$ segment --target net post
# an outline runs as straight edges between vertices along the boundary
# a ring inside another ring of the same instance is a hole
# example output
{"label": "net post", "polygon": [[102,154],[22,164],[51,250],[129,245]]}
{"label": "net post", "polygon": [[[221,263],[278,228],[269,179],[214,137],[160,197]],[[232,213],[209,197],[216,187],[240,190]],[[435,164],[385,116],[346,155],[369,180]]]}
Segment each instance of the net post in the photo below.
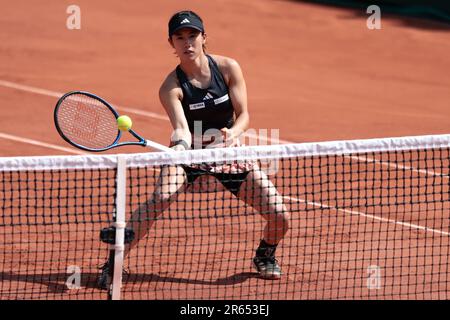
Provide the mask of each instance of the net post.
{"label": "net post", "polygon": [[112,300],[120,300],[122,280],[122,273],[124,258],[125,226],[126,227],[125,215],[126,207],[126,172],[127,164],[125,155],[118,155],[117,160],[117,187],[116,194],[116,219],[114,226],[116,229],[115,240],[114,248],[114,267],[112,283]]}

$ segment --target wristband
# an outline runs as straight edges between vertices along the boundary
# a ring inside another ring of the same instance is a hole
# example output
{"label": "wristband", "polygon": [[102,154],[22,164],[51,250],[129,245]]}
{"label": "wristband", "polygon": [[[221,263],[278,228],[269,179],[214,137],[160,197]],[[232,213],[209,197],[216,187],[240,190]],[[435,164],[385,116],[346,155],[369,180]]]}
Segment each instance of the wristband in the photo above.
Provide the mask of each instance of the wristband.
{"label": "wristband", "polygon": [[180,144],[184,146],[183,147],[186,149],[184,150],[189,150],[191,149],[187,142],[184,140],[178,140],[173,142],[173,146]]}

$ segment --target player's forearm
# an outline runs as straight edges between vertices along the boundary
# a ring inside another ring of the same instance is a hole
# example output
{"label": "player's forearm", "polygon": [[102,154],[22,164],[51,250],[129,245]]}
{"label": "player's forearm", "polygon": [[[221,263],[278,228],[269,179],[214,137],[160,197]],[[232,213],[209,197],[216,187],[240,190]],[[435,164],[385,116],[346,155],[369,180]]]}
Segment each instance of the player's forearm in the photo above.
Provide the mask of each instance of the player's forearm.
{"label": "player's forearm", "polygon": [[232,129],[235,136],[238,137],[241,135],[248,129],[249,125],[249,116],[248,112],[242,112],[236,117],[235,122],[231,129]]}

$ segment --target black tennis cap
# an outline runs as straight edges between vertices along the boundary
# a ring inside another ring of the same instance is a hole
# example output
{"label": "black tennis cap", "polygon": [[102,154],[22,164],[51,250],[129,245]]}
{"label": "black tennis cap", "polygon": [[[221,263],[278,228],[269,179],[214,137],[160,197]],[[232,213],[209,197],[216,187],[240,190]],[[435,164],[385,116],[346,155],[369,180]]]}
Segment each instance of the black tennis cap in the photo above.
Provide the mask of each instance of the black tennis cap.
{"label": "black tennis cap", "polygon": [[168,23],[169,29],[169,38],[178,30],[182,28],[193,28],[203,33],[204,31],[203,22],[199,15],[192,11],[180,11],[172,16]]}

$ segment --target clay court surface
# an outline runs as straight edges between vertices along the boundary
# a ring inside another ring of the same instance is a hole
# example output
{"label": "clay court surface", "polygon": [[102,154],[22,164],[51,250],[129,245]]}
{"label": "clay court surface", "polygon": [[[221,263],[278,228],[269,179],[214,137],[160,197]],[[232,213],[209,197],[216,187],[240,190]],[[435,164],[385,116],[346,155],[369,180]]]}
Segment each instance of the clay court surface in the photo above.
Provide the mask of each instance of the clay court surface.
{"label": "clay court surface", "polygon": [[[71,1],[41,1],[37,4],[19,0],[3,3],[0,20],[0,106],[2,113],[0,136],[0,153],[1,157],[48,155],[66,155],[84,153],[64,143],[53,126],[53,108],[61,93],[73,90],[83,90],[95,93],[118,107],[118,112],[132,116],[134,129],[148,139],[167,145],[171,131],[170,124],[158,99],[158,89],[165,76],[177,65],[177,59],[167,41],[167,21],[174,12],[188,8],[198,12],[204,19],[208,40],[208,52],[233,57],[240,63],[246,79],[252,129],[279,129],[281,142],[307,142],[450,133],[450,58],[450,28],[442,23],[395,16],[382,16],[382,30],[367,30],[365,12],[296,2],[260,0],[240,1],[135,1],[132,5],[123,1],[76,1],[81,10],[81,30],[66,29],[67,8]],[[346,298],[371,297],[371,292],[359,290],[344,274],[345,284],[339,281],[340,270],[354,269],[358,278],[365,277],[365,262],[370,262],[370,250],[367,257],[359,258],[357,244],[373,231],[370,244],[388,242],[398,259],[386,260],[399,273],[396,281],[408,283],[409,279],[402,272],[402,257],[394,250],[420,238],[420,245],[432,250],[447,250],[439,257],[448,256],[448,236],[440,235],[438,245],[428,233],[419,234],[409,230],[399,235],[387,224],[357,223],[340,212],[329,213],[319,221],[326,227],[335,224],[342,239],[326,238],[330,230],[316,229],[308,233],[308,223],[313,228],[317,221],[310,217],[304,221],[296,220],[286,247],[302,246],[301,256],[317,260],[317,270],[305,270],[286,261],[284,271],[296,275],[271,285],[253,276],[249,260],[263,226],[258,216],[246,215],[246,229],[235,227],[243,222],[227,216],[227,210],[223,210],[212,231],[206,219],[175,220],[176,227],[155,226],[154,238],[148,238],[145,244],[167,251],[151,253],[169,260],[155,261],[157,269],[139,265],[139,251],[130,261],[134,270],[125,289],[125,297],[137,299],[206,298],[294,299],[337,298],[340,285],[351,289],[342,293]],[[65,266],[57,266],[40,279],[29,280],[24,274],[33,265],[12,266],[15,256],[34,249],[21,247],[19,237],[15,247],[3,246],[3,261],[11,267],[2,271],[11,289],[24,288],[22,295],[2,293],[0,299],[39,297],[40,290],[52,292],[48,298],[67,299],[86,297],[80,292],[67,292],[64,286]],[[97,271],[92,265],[102,262],[106,247],[96,249],[95,242],[100,225],[87,223],[66,237],[85,235],[84,244],[70,251],[85,254],[86,272],[82,285],[88,288],[88,298],[104,298],[105,294],[97,290],[92,283]],[[449,279],[441,279],[447,296],[442,296],[443,288],[414,288],[415,295],[402,295],[393,284],[382,296],[374,294],[374,298],[423,298],[421,291],[432,292],[424,298],[449,298]],[[186,254],[197,257],[198,268],[211,271],[201,275],[194,271],[178,270],[174,262],[176,244],[183,246]],[[347,252],[349,265],[333,265],[333,269],[321,269],[320,261],[334,260],[326,252],[335,241],[341,241],[341,252]],[[438,223],[425,219],[430,225],[448,229],[448,206],[442,205]],[[26,232],[65,235],[64,230],[50,226]],[[237,200],[219,196],[214,201],[244,210]],[[140,147],[125,147],[107,153],[144,152]],[[419,268],[413,272],[427,274],[429,261],[416,261]],[[217,263],[232,263],[223,274],[217,273]],[[188,240],[201,235],[205,245],[196,246]],[[206,215],[205,204],[198,204],[192,211]],[[188,230],[191,234],[170,234],[173,229]],[[448,268],[448,262],[441,259],[435,264]],[[230,247],[215,247],[220,242],[229,243]],[[421,208],[403,208],[419,214]],[[106,223],[109,217],[98,217]],[[76,264],[76,253],[70,260]],[[241,245],[234,239],[244,239]]]}

